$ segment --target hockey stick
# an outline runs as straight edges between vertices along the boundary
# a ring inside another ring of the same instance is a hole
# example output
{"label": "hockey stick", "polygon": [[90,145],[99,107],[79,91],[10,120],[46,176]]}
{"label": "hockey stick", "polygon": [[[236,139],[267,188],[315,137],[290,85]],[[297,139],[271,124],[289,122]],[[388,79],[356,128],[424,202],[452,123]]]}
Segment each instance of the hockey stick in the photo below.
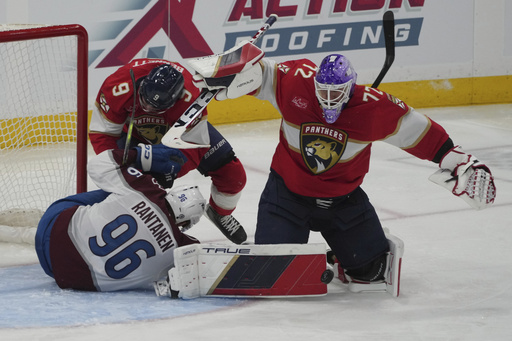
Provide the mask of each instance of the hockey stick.
{"label": "hockey stick", "polygon": [[383,66],[378,76],[374,82],[371,88],[377,88],[380,84],[382,80],[391,66],[394,60],[395,56],[395,48],[394,25],[394,15],[392,11],[386,11],[383,16],[383,27],[385,43],[386,53],[385,61]]}
{"label": "hockey stick", "polygon": [[[185,149],[196,148],[209,147],[209,145],[203,145],[186,142],[181,138],[183,134],[194,122],[196,118],[198,118],[203,110],[218,93],[222,89],[213,90],[203,89],[200,95],[172,126],[162,138],[161,143],[169,147]],[[272,14],[254,36],[250,40],[251,44],[259,40],[264,33],[274,24],[278,17],[274,14]]]}
{"label": "hockey stick", "polygon": [[127,160],[129,148],[130,147],[131,139],[134,123],[134,116],[136,108],[136,97],[137,93],[136,88],[136,84],[134,74],[132,69],[129,70],[134,90],[134,98],[132,110],[130,117],[130,121],[127,134],[126,136],[125,147],[123,155],[122,165],[125,165]]}

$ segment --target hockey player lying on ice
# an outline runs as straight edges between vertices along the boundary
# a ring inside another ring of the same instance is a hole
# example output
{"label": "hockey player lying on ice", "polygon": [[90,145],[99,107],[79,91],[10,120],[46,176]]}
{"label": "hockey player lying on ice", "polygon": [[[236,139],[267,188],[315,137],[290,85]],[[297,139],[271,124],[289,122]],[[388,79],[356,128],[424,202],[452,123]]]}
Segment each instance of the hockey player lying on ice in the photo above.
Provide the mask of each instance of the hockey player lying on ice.
{"label": "hockey player lying on ice", "polygon": [[[397,98],[378,89],[356,84],[357,75],[350,62],[344,55],[334,54],[325,57],[318,66],[306,58],[279,63],[265,58],[252,58],[261,55],[256,46],[246,42],[222,54],[188,62],[198,73],[194,78],[199,88],[222,89],[217,95],[217,100],[233,98],[248,94],[270,102],[282,116],[279,142],[272,160],[269,178],[260,199],[255,238],[256,244],[307,243],[311,231],[319,231],[331,249],[340,268],[339,276],[347,283],[352,291],[386,290],[396,297],[399,292],[400,261],[404,244],[397,238],[384,232],[376,213],[361,185],[369,167],[371,144],[376,141],[382,141],[402,149],[414,156],[439,164],[440,169],[429,179],[444,187],[476,209],[487,207],[494,202],[496,191],[492,175],[488,167],[453,142],[445,130],[437,123],[413,109]],[[219,87],[218,75],[233,80]],[[230,76],[230,69],[237,71]]]}
{"label": "hockey player lying on ice", "polygon": [[180,163],[169,159],[185,158],[181,151],[160,145],[142,145],[130,150],[127,163],[134,166],[122,166],[123,150],[117,149],[104,151],[91,159],[88,165],[88,174],[100,190],[77,194],[57,201],[48,208],[39,223],[35,239],[37,256],[44,271],[55,280],[59,287],[91,291],[110,291],[151,287],[154,281],[161,279],[173,265],[173,252],[175,248],[199,242],[196,239],[182,232],[198,222],[204,211],[206,202],[196,186],[183,186],[172,189],[164,189],[148,172],[163,174],[177,174],[180,169]]}

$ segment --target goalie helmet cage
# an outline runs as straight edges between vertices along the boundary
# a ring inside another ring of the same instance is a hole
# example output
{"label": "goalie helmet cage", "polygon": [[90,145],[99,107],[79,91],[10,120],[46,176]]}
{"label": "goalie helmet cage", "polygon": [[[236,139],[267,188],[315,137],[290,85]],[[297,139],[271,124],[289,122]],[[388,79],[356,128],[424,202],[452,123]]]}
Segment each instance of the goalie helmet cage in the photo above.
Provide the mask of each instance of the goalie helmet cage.
{"label": "goalie helmet cage", "polygon": [[8,24],[0,26],[0,185],[2,190],[0,205],[0,225],[19,226],[35,226],[41,215],[52,202],[68,195],[87,191],[87,180],[86,165],[87,161],[88,85],[88,33],[81,25],[24,25]]}

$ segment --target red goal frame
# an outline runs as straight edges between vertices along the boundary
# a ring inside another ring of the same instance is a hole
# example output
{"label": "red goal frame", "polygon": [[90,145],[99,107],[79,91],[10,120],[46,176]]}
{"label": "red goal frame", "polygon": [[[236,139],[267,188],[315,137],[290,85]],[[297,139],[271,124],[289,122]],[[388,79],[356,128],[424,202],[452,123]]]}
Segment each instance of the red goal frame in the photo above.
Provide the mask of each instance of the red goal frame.
{"label": "red goal frame", "polygon": [[86,170],[87,160],[87,146],[88,140],[87,135],[88,113],[88,35],[86,29],[82,26],[74,23],[70,25],[59,25],[20,29],[4,31],[0,31],[0,42],[8,42],[39,39],[66,36],[77,36],[77,130],[76,134],[77,138],[77,158],[76,169],[77,167],[76,187],[77,193],[79,193],[87,191],[87,174]]}

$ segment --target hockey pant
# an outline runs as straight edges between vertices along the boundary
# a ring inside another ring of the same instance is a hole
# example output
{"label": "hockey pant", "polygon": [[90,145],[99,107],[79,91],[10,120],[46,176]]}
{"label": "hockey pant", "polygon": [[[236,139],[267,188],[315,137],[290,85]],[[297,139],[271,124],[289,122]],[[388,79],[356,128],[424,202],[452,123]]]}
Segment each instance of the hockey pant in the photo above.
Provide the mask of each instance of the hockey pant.
{"label": "hockey pant", "polygon": [[348,195],[332,199],[332,201],[323,199],[319,201],[315,198],[299,196],[289,191],[285,185],[283,180],[276,172],[272,170],[260,199],[255,236],[255,244],[307,243],[311,231],[319,231],[322,235],[342,266],[345,270],[356,269],[366,265],[389,251],[389,245],[377,215],[365,192],[359,187]]}

